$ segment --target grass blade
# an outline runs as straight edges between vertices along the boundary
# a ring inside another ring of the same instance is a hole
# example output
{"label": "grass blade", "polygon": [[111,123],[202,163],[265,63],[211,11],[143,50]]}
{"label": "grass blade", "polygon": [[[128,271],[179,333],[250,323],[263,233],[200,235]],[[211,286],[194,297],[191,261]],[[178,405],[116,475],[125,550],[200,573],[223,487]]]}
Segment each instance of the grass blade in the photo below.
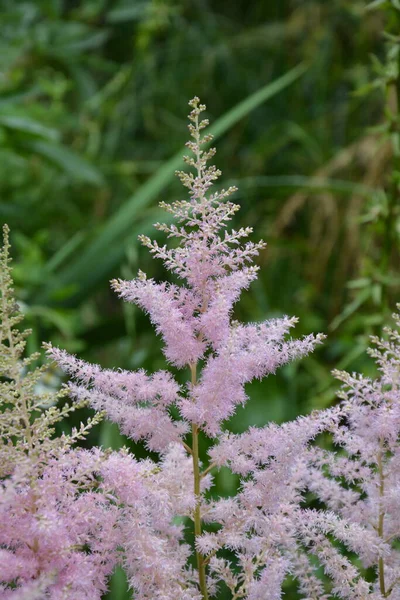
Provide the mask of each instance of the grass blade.
{"label": "grass blade", "polygon": [[34,152],[41,155],[50,162],[58,166],[63,171],[67,173],[70,177],[76,181],[90,184],[96,186],[102,185],[103,181],[103,175],[95,166],[90,163],[83,157],[70,150],[70,149],[60,144],[51,143],[46,141],[39,140],[32,142],[26,142],[26,146]]}

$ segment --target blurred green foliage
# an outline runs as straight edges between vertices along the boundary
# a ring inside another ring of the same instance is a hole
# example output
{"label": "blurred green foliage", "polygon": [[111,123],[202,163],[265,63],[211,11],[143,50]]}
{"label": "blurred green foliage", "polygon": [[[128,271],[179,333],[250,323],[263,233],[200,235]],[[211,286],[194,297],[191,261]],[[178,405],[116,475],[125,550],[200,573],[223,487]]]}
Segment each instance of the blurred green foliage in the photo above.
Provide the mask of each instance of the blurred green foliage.
{"label": "blurred green foliage", "polygon": [[[11,225],[17,293],[34,333],[30,350],[35,350],[45,338],[104,366],[155,369],[166,366],[149,322],[136,308],[118,303],[107,287],[109,277],[133,277],[139,267],[157,280],[167,275],[137,243],[137,233],[151,233],[151,223],[162,218],[156,203],[181,198],[185,192],[171,174],[179,165],[186,134],[187,101],[196,94],[206,103],[218,137],[216,164],[223,170],[222,184],[238,184],[237,201],[243,206],[235,225],[254,225],[254,239],[264,238],[269,244],[261,259],[260,277],[235,310],[236,319],[259,320],[286,313],[300,317],[298,334],[321,330],[329,335],[324,347],[312,357],[288,368],[267,381],[249,386],[250,402],[228,424],[236,431],[272,420],[282,421],[334,401],[331,368],[371,369],[364,355],[369,335],[382,326],[399,298],[399,211],[400,151],[398,110],[400,7],[398,0],[367,2],[359,0],[284,0],[228,2],[200,0],[0,0],[0,221]],[[115,427],[105,422],[89,441],[119,448],[123,440]],[[109,597],[114,600],[128,599],[123,572],[117,573]],[[227,494],[237,484],[223,472],[216,477],[218,493]]]}

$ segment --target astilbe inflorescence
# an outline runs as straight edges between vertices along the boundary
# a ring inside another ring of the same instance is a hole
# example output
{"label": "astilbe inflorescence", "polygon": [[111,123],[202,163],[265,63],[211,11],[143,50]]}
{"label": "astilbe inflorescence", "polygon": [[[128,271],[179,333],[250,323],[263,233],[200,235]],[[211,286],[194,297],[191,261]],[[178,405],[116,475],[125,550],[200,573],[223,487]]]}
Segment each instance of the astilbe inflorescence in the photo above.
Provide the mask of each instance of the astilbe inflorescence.
{"label": "astilbe inflorescence", "polygon": [[[297,581],[302,599],[323,600],[336,597],[348,600],[385,599],[396,600],[400,598],[400,361],[400,315],[393,315],[398,329],[386,329],[387,338],[372,337],[374,347],[368,351],[377,361],[380,375],[374,379],[338,371],[333,372],[344,383],[340,393],[341,401],[335,408],[318,412],[278,427],[272,424],[264,428],[253,428],[240,435],[225,434],[210,453],[214,465],[228,465],[243,480],[237,497],[210,502],[204,516],[206,520],[222,525],[216,533],[205,533],[196,541],[215,575],[231,589],[233,598],[245,598],[249,600],[280,599],[283,594],[283,584],[288,574]],[[320,433],[332,436],[333,447],[329,450],[311,442]],[[224,546],[234,551],[239,565],[226,560],[219,552]],[[309,496],[318,503],[318,508],[310,508],[305,501]]]}
{"label": "astilbe inflorescence", "polygon": [[[247,398],[244,386],[255,378],[263,378],[281,366],[312,351],[323,336],[311,336],[295,340],[286,338],[297,319],[287,317],[256,323],[241,324],[231,320],[233,307],[240,295],[257,277],[257,268],[252,263],[265,243],[241,242],[253,231],[248,227],[228,231],[227,226],[239,207],[227,199],[236,190],[232,187],[212,192],[210,188],[221,173],[207,163],[216,150],[207,148],[213,136],[201,134],[209,121],[200,118],[205,108],[196,97],[191,102],[189,148],[194,156],[184,158],[195,173],[178,172],[178,176],[189,191],[189,199],[161,205],[176,219],[173,225],[156,223],[156,228],[178,241],[171,249],[141,235],[141,242],[182,281],[182,285],[154,281],[141,272],[133,281],[114,280],[111,285],[123,299],[136,304],[146,311],[163,341],[163,351],[168,362],[191,373],[187,386],[179,386],[170,372],[162,371],[150,375],[143,371],[112,371],[89,364],[49,345],[48,352],[75,381],[69,384],[70,393],[79,401],[86,400],[97,410],[104,410],[110,419],[119,424],[123,432],[136,441],[143,440],[149,449],[160,453],[161,473],[171,461],[171,452],[175,462],[174,485],[164,476],[163,487],[168,498],[182,498],[171,503],[164,522],[150,519],[152,534],[138,528],[128,506],[122,545],[126,569],[138,599],[206,598],[216,593],[218,580],[222,580],[232,589],[233,597],[261,598],[266,589],[271,588],[271,599],[279,596],[282,582],[295,561],[300,562],[293,521],[297,519],[295,507],[300,497],[301,485],[295,472],[308,441],[323,428],[322,421],[315,419],[299,421],[286,430],[273,426],[236,437],[228,436],[219,441],[224,423]],[[212,485],[211,469],[229,464],[235,472],[252,475],[237,498],[226,501],[207,502],[203,493]],[[181,528],[168,529],[174,517],[188,516],[193,522],[196,541],[196,572],[187,566],[188,551]],[[209,466],[202,471],[198,442],[200,433],[214,439]],[[217,554],[227,548],[237,554],[233,567]],[[220,530],[217,535],[203,533],[204,522],[218,523]],[[257,445],[261,458],[249,457]],[[310,587],[320,585],[310,572]],[[147,550],[141,549],[144,535],[148,539]],[[169,575],[166,581],[160,574],[165,571]],[[274,493],[265,495],[271,484]],[[173,408],[178,409],[180,418],[175,417]]]}
{"label": "astilbe inflorescence", "polygon": [[[133,281],[114,280],[111,284],[123,299],[137,304],[147,312],[164,342],[164,354],[170,363],[180,368],[192,369],[192,382],[185,388],[179,387],[170,373],[161,371],[149,376],[144,372],[108,371],[86,363],[60,350],[50,348],[50,354],[79,384],[70,386],[75,397],[88,399],[98,409],[104,409],[113,420],[121,424],[125,433],[136,440],[145,439],[150,449],[163,452],[170,442],[181,441],[193,423],[211,437],[217,437],[221,432],[221,424],[235,412],[236,406],[246,402],[244,385],[255,378],[262,378],[288,362],[309,353],[323,337],[311,335],[300,340],[284,340],[296,318],[282,318],[259,323],[239,324],[230,320],[233,306],[242,291],[256,278],[258,269],[250,263],[265,244],[249,242],[240,246],[240,240],[252,233],[250,227],[228,232],[226,226],[239,207],[226,199],[236,188],[209,193],[210,186],[219,175],[217,168],[206,164],[215,151],[202,149],[211,139],[210,135],[201,136],[201,131],[209,122],[198,118],[205,107],[195,98],[191,103],[192,109],[189,128],[193,139],[188,144],[195,157],[185,159],[196,170],[195,174],[177,173],[189,192],[189,200],[161,205],[173,215],[178,225],[156,224],[156,228],[179,240],[178,246],[170,249],[145,236],[139,237],[155,256],[163,260],[167,268],[184,280],[185,284],[180,286],[170,283],[157,283],[141,272]],[[170,415],[171,405],[177,405],[182,421],[174,421]],[[196,365],[201,360],[205,361],[200,376],[195,375]]]}
{"label": "astilbe inflorescence", "polygon": [[[72,436],[63,436],[55,442],[53,438],[55,424],[70,412],[76,410],[77,406],[66,403],[61,409],[56,404],[66,396],[66,388],[60,392],[50,391],[45,394],[38,384],[44,376],[45,366],[33,368],[41,355],[37,352],[25,357],[26,338],[31,334],[30,330],[19,330],[18,326],[24,318],[15,300],[11,273],[9,235],[8,226],[3,226],[3,246],[0,251],[0,400],[2,409],[0,423],[0,477],[13,473],[17,464],[20,469],[25,459],[29,456],[29,469],[33,460],[40,464],[41,457],[53,452],[61,446],[66,450],[74,440],[85,434],[85,429],[74,432]],[[36,417],[34,421],[30,418],[34,413]]]}
{"label": "astilbe inflorescence", "polygon": [[[305,515],[309,519],[306,537],[308,551],[315,553],[326,567],[333,581],[338,595],[347,599],[371,597],[382,599],[398,600],[400,596],[400,389],[400,314],[394,314],[396,329],[385,328],[386,338],[371,337],[373,345],[368,353],[375,358],[380,374],[375,380],[358,374],[335,371],[336,377],[344,383],[341,390],[340,420],[336,426],[326,428],[332,435],[336,451],[323,450],[316,447],[309,450],[308,472],[305,481],[312,492],[327,509],[325,513]],[[360,558],[359,568],[349,562],[329,541],[330,532]],[[372,585],[362,578],[366,568],[374,569],[376,576]]]}

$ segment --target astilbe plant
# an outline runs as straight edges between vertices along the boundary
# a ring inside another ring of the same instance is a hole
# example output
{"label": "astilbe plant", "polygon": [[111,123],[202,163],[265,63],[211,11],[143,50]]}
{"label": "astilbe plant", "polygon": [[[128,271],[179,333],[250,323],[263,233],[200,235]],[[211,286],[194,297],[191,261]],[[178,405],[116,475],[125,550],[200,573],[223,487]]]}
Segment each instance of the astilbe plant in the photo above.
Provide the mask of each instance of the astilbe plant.
{"label": "astilbe plant", "polygon": [[[156,224],[157,229],[178,240],[174,247],[160,246],[149,238],[140,236],[144,245],[183,281],[182,285],[154,281],[141,272],[133,281],[114,280],[111,285],[123,299],[136,304],[146,311],[164,341],[163,351],[168,362],[190,374],[187,385],[180,387],[170,372],[160,371],[150,375],[141,370],[132,372],[108,370],[87,363],[56,348],[48,347],[49,353],[76,382],[68,384],[71,394],[79,401],[85,400],[120,425],[122,432],[136,441],[144,440],[149,450],[159,453],[162,466],[173,458],[176,467],[171,481],[165,480],[165,491],[175,500],[170,518],[186,516],[193,520],[196,548],[196,572],[187,566],[188,550],[183,541],[184,530],[155,522],[152,530],[160,534],[149,538],[143,546],[134,539],[135,523],[128,510],[124,564],[137,598],[205,598],[216,593],[218,581],[222,580],[232,591],[233,597],[262,598],[268,588],[271,599],[280,597],[281,585],[299,550],[292,521],[297,518],[296,508],[300,497],[300,485],[293,473],[306,445],[334,416],[328,413],[324,419],[302,420],[284,428],[273,426],[235,437],[223,434],[222,424],[246,401],[245,384],[274,372],[281,366],[310,352],[323,337],[312,335],[296,340],[286,338],[297,319],[288,317],[257,323],[242,324],[231,321],[232,310],[241,293],[257,277],[257,267],[251,265],[264,243],[242,242],[251,232],[251,228],[226,229],[239,207],[228,200],[235,188],[211,192],[210,188],[221,173],[208,163],[215,151],[206,149],[213,136],[201,134],[209,121],[200,118],[205,108],[196,97],[191,102],[189,147],[194,157],[184,157],[195,173],[178,172],[178,176],[189,191],[189,199],[161,205],[176,219],[173,225]],[[247,478],[239,495],[231,500],[208,501],[204,495],[212,484],[212,469],[225,464]],[[199,457],[199,434],[213,439],[208,466],[202,467]],[[232,550],[236,557],[233,565],[217,555],[224,547]],[[204,533],[204,523],[217,523],[220,528],[218,534]],[[178,409],[180,418],[174,418],[172,408]],[[160,571],[167,572],[166,586]],[[181,587],[177,596],[176,581]]]}
{"label": "astilbe plant", "polygon": [[[394,314],[396,329],[385,328],[386,338],[371,337],[373,345],[368,352],[376,361],[380,374],[375,380],[361,375],[335,371],[335,375],[344,383],[341,390],[340,420],[333,429],[328,427],[337,448],[336,452],[323,450],[317,447],[309,449],[309,462],[305,480],[309,489],[323,504],[327,510],[319,513],[307,512],[304,526],[306,546],[325,564],[340,598],[361,599],[366,597],[400,599],[400,593],[400,350],[400,314]],[[359,569],[338,553],[337,549],[328,541],[327,533],[332,534],[358,555],[363,568]],[[370,567],[376,575],[372,586],[362,579],[363,569]]]}

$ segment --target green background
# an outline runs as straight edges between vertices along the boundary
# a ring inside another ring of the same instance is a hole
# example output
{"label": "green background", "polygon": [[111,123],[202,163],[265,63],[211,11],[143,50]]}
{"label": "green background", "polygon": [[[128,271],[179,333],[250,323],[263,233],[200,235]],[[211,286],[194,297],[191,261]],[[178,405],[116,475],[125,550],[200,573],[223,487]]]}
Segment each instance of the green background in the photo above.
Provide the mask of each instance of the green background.
{"label": "green background", "polygon": [[[369,336],[387,322],[399,296],[399,230],[397,152],[398,35],[400,31],[400,5],[396,2],[269,0],[224,2],[216,0],[35,1],[0,0],[0,220],[11,226],[16,292],[31,327],[30,351],[49,340],[105,367],[158,369],[166,367],[159,342],[147,319],[137,308],[119,302],[109,288],[108,279],[133,277],[139,268],[158,281],[169,276],[137,241],[138,233],[157,235],[150,224],[163,218],[157,202],[184,198],[184,190],[174,176],[187,137],[187,101],[196,94],[208,107],[207,115],[216,129],[217,165],[222,171],[221,186],[237,185],[239,190],[234,199],[242,206],[233,226],[254,226],[253,240],[263,238],[268,244],[259,259],[260,277],[236,307],[234,318],[250,322],[286,314],[300,317],[295,336],[319,331],[328,335],[325,344],[311,357],[282,369],[276,376],[248,386],[250,401],[226,425],[237,432],[272,420],[283,421],[334,402],[336,385],[330,373],[332,368],[372,371],[365,353]],[[93,431],[87,443],[118,448],[124,441],[114,426],[104,423]],[[115,575],[109,598],[121,600],[129,598],[122,572]],[[230,494],[238,482],[222,471],[216,478],[217,493]],[[61,375],[54,371],[48,375],[48,385],[59,385]],[[144,456],[143,448],[133,447],[138,456]],[[290,590],[286,598],[297,598]]]}

